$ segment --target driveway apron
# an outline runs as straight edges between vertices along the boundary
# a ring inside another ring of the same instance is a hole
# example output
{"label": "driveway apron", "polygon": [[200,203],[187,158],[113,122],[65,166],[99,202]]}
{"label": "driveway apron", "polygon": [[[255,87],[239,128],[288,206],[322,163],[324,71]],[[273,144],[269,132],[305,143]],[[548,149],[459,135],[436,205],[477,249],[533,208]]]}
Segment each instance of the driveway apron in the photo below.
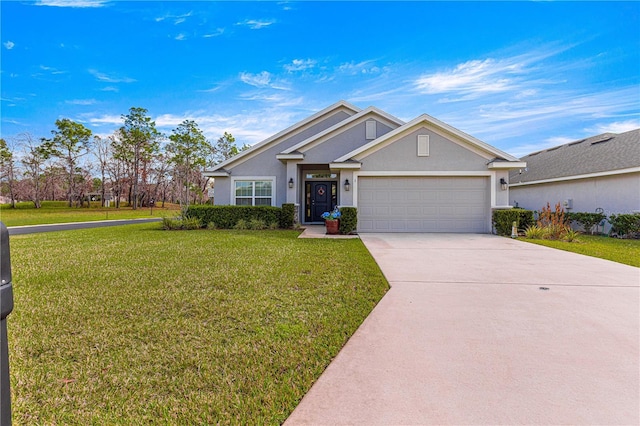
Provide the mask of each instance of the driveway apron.
{"label": "driveway apron", "polygon": [[392,287],[310,390],[285,424],[289,425],[312,424],[389,425],[404,424],[640,424],[639,358],[640,354],[640,269],[604,260],[552,249],[528,243],[490,235],[428,234],[363,234],[362,240],[377,262]]}

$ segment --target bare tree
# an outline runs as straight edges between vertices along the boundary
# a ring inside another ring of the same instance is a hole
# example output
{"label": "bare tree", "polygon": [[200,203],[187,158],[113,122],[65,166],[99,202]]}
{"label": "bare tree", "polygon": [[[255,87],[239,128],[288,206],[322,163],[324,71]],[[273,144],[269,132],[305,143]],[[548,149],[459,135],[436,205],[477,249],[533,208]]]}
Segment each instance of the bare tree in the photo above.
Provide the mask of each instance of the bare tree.
{"label": "bare tree", "polygon": [[5,141],[5,139],[0,139],[0,184],[3,179],[6,183],[12,208],[16,208],[15,188],[15,184],[17,177],[16,161],[15,156],[15,151],[13,146]]}
{"label": "bare tree", "polygon": [[113,161],[111,145],[110,141],[95,135],[93,145],[93,150],[94,154],[97,159],[101,177],[100,184],[101,202],[101,206],[105,207],[106,185],[106,181],[107,169],[110,162]]}
{"label": "bare tree", "polygon": [[20,134],[21,145],[23,145],[24,153],[22,157],[21,162],[24,168],[24,176],[28,179],[29,187],[29,197],[32,201],[36,209],[41,208],[42,193],[41,188],[43,180],[44,169],[46,162],[49,157],[49,152],[43,144],[45,143],[37,144],[31,134],[27,133]]}

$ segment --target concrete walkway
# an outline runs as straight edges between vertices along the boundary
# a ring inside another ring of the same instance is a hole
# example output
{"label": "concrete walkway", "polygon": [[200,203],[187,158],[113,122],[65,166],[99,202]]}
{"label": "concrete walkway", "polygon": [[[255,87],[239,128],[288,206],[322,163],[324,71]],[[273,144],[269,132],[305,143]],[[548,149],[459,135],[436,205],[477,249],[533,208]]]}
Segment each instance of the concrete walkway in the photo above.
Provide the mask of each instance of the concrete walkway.
{"label": "concrete walkway", "polygon": [[391,285],[390,290],[326,370],[285,423],[289,425],[510,424],[640,424],[639,358],[640,354],[640,269],[611,262],[490,235],[414,234],[362,234],[361,238],[378,263]]}
{"label": "concrete walkway", "polygon": [[324,225],[304,225],[304,231],[300,234],[298,238],[323,238],[340,239],[344,239],[359,238],[359,235],[331,235],[326,233],[326,229]]}

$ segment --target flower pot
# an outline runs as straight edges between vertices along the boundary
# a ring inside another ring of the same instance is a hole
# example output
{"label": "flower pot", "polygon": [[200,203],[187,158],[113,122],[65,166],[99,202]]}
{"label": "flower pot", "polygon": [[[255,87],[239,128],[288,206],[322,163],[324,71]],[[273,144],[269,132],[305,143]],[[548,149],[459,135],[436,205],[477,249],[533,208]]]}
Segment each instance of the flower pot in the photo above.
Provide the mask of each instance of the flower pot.
{"label": "flower pot", "polygon": [[338,234],[339,232],[339,220],[325,220],[326,232],[326,234]]}

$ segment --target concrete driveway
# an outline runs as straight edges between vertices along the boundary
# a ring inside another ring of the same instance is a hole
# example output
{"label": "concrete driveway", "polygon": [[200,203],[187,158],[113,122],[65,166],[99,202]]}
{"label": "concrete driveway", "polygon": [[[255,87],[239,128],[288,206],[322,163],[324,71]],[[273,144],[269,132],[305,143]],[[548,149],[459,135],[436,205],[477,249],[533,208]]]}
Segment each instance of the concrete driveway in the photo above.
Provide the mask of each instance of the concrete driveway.
{"label": "concrete driveway", "polygon": [[640,424],[639,360],[640,356],[640,269],[611,262],[490,235],[416,234],[364,234],[361,238],[378,263],[391,285],[390,290],[311,389],[285,424],[345,424],[360,425],[385,424]]}

